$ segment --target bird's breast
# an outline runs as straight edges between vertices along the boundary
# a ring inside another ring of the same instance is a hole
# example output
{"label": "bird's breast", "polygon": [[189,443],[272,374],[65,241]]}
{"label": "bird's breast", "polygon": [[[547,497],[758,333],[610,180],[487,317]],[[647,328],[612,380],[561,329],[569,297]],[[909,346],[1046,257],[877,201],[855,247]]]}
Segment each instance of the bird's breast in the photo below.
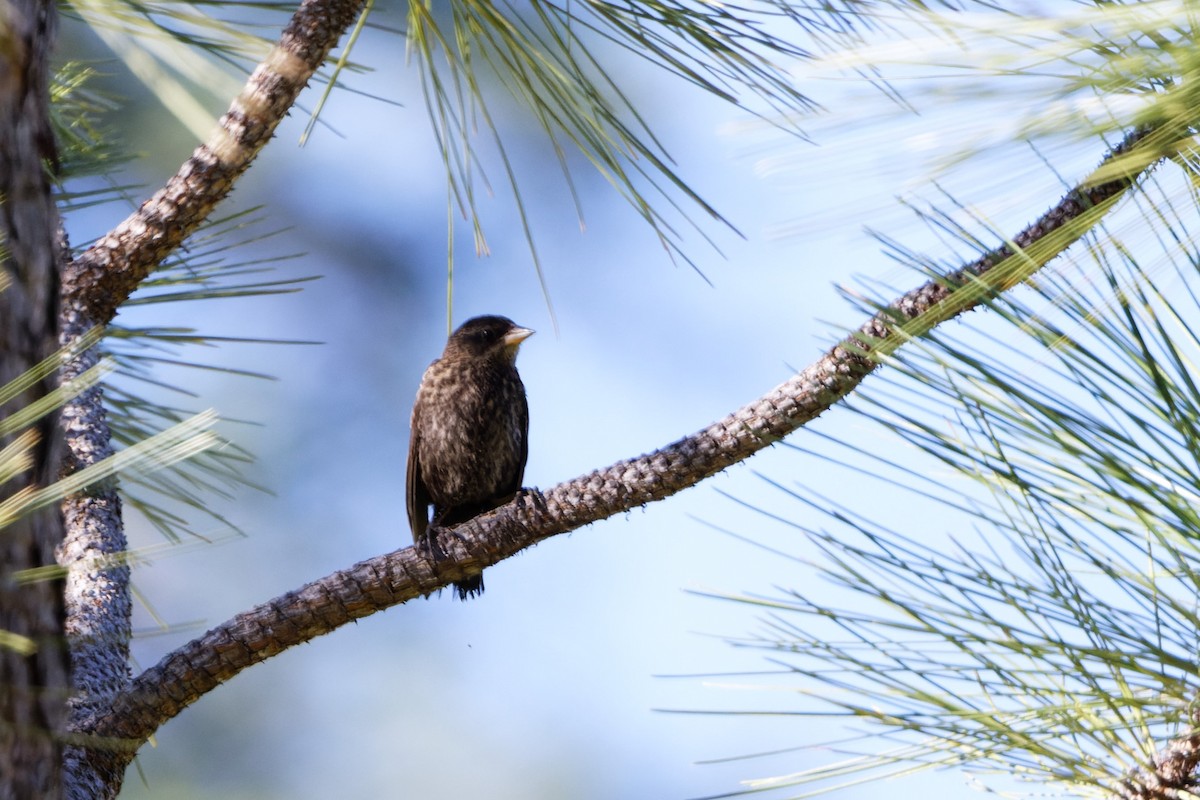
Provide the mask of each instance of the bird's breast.
{"label": "bird's breast", "polygon": [[435,505],[442,507],[480,504],[518,489],[523,476],[523,457],[527,432],[527,409],[523,386],[515,369],[438,371],[435,365],[422,383],[418,404],[422,410],[421,419],[414,419],[414,426],[419,427],[420,459],[424,482]]}

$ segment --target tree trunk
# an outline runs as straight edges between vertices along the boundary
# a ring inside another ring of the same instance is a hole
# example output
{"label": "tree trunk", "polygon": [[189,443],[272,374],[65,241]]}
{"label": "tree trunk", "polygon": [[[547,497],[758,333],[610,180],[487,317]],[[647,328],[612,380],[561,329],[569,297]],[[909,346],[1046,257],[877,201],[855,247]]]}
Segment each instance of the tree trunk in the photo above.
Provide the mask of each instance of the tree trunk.
{"label": "tree trunk", "polygon": [[[57,350],[59,290],[59,223],[45,164],[55,161],[47,85],[48,55],[54,30],[54,8],[51,0],[11,0],[0,5],[0,235],[4,236],[0,256],[0,281],[8,285],[0,291],[0,386],[15,378]],[[0,630],[22,637],[11,646],[0,645],[0,798],[52,798],[62,794],[60,734],[64,726],[69,685],[69,663],[63,635],[63,605],[61,581],[54,579],[25,580],[22,571],[55,564],[55,549],[64,537],[61,513],[53,506],[26,517],[0,533]],[[62,441],[54,414],[39,421],[33,468],[0,489],[3,498],[26,485],[45,485],[56,478]],[[57,378],[52,374],[0,409],[0,419],[52,389]]]}

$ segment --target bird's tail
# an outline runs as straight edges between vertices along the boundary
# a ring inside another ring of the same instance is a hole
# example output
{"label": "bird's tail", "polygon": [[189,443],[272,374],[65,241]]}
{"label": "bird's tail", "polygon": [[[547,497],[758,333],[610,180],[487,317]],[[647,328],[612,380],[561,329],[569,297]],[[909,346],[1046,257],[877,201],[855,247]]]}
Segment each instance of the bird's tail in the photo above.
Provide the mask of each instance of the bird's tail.
{"label": "bird's tail", "polygon": [[484,585],[482,575],[470,579],[453,583],[453,587],[459,600],[464,601],[470,598],[480,596],[484,590]]}

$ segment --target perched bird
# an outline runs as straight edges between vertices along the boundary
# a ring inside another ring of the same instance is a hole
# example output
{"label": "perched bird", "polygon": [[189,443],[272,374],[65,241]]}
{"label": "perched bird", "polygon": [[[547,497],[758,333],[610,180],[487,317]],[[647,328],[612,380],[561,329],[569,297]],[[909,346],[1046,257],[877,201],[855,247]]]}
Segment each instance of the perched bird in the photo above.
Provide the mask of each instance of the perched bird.
{"label": "perched bird", "polygon": [[[442,356],[431,364],[422,377],[413,408],[407,469],[407,510],[415,543],[428,545],[428,526],[451,526],[507,503],[521,487],[528,453],[528,408],[523,384],[515,366],[518,346],[534,332],[500,316],[479,316],[466,322],[451,334]],[[482,576],[453,584],[461,600],[479,594],[484,589]]]}

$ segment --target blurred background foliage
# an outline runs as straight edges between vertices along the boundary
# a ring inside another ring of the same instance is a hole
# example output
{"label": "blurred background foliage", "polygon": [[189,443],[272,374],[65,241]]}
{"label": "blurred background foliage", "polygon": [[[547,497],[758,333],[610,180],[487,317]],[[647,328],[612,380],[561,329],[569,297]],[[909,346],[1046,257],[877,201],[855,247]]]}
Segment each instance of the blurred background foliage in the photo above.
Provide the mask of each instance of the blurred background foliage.
{"label": "blurred background foliage", "polygon": [[[700,428],[807,364],[871,305],[996,245],[1048,207],[1131,125],[1155,123],[1185,141],[1194,126],[1194,3],[1101,3],[533,3],[527,8],[457,0],[447,6],[373,3],[352,49],[324,74],[333,92],[309,91],[295,112],[216,218],[125,307],[107,341],[113,372],[105,381],[119,441],[127,447],[212,405],[224,445],[173,469],[128,478],[140,666],[249,605],[409,540],[401,495],[408,412],[422,369],[440,351],[447,320],[500,312],[542,332],[521,351],[532,416],[528,484],[546,486]],[[1186,156],[1158,169],[1156,180],[1031,285],[906,350],[857,396],[780,446],[678,498],[559,539],[491,569],[484,600],[463,606],[443,597],[388,611],[246,672],[165,726],[128,777],[123,797],[689,797],[762,790],[783,798],[836,787],[843,798],[875,795],[865,778],[912,773],[890,791],[1100,792],[1184,727],[1196,687],[1193,552],[1195,195]],[[189,155],[293,9],[277,4],[75,2],[65,5],[57,93],[70,170],[62,194],[74,247],[108,230]],[[834,287],[857,280],[851,303]]]}

